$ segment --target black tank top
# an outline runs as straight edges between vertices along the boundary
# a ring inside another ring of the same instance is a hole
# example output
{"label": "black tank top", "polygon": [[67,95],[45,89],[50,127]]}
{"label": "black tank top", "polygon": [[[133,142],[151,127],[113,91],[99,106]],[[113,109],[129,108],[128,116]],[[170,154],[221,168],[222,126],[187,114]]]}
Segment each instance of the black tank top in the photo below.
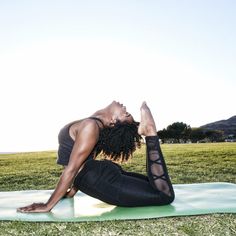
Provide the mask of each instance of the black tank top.
{"label": "black tank top", "polygon": [[[57,160],[57,164],[62,165],[68,165],[71,152],[74,145],[74,141],[71,137],[69,133],[69,131],[70,127],[78,121],[74,121],[64,126],[60,131],[58,137],[59,146],[58,151]],[[96,145],[94,148],[86,160],[88,160],[93,159],[93,158],[96,153]],[[102,121],[99,118],[95,117],[89,117],[86,119],[93,119],[100,122],[103,126],[104,128],[104,125]],[[95,123],[99,126],[99,130],[101,129],[97,122]]]}

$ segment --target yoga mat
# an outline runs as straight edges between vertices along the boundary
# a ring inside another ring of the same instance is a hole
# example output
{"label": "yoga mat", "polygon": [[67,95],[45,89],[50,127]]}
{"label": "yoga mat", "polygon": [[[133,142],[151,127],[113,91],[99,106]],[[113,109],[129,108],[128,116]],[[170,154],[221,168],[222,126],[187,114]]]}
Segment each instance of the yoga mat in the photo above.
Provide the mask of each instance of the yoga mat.
{"label": "yoga mat", "polygon": [[74,198],[67,199],[63,199],[55,206],[51,212],[47,213],[21,213],[16,211],[16,208],[34,203],[35,202],[44,202],[48,200],[53,190],[34,190],[6,192],[0,192],[0,220],[15,220],[41,222],[68,222],[91,221],[117,220],[132,219],[143,219],[176,216],[197,215],[215,213],[236,213],[236,184],[219,182],[217,183],[181,184],[174,185],[176,197],[175,201],[171,205],[163,206],[133,207],[118,207],[104,203],[99,200],[92,198],[81,192],[77,193]]}

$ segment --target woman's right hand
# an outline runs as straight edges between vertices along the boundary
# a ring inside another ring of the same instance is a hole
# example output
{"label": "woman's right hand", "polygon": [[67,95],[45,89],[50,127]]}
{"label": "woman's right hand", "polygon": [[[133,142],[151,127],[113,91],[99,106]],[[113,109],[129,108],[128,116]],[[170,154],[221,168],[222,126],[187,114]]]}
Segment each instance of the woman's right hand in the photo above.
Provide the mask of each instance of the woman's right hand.
{"label": "woman's right hand", "polygon": [[43,203],[33,203],[33,204],[23,207],[18,208],[17,211],[17,212],[26,213],[41,213],[50,212],[51,209],[49,208],[47,204]]}

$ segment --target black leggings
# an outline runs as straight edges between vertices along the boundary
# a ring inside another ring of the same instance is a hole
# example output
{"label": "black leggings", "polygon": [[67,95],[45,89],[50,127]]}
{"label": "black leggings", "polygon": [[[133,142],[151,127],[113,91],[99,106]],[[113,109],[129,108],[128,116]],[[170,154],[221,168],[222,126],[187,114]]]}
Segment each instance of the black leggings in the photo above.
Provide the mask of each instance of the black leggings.
{"label": "black leggings", "polygon": [[146,139],[146,160],[147,176],[136,173],[124,171],[119,165],[107,160],[100,161],[96,160],[90,160],[86,162],[83,168],[76,177],[74,181],[74,186],[83,192],[102,201],[113,205],[133,207],[137,206],[160,205],[170,204],[174,199],[174,191],[169,177],[164,159],[160,148],[158,136],[148,136]]}

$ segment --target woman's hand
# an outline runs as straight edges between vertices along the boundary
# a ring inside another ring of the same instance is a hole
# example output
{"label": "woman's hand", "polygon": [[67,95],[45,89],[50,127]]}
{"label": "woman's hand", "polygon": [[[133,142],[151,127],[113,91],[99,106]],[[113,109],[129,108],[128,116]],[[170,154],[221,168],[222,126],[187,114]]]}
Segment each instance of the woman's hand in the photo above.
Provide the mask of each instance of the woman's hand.
{"label": "woman's hand", "polygon": [[33,203],[33,204],[23,207],[17,209],[17,212],[28,213],[40,213],[49,212],[51,209],[48,208],[47,204],[43,203]]}

